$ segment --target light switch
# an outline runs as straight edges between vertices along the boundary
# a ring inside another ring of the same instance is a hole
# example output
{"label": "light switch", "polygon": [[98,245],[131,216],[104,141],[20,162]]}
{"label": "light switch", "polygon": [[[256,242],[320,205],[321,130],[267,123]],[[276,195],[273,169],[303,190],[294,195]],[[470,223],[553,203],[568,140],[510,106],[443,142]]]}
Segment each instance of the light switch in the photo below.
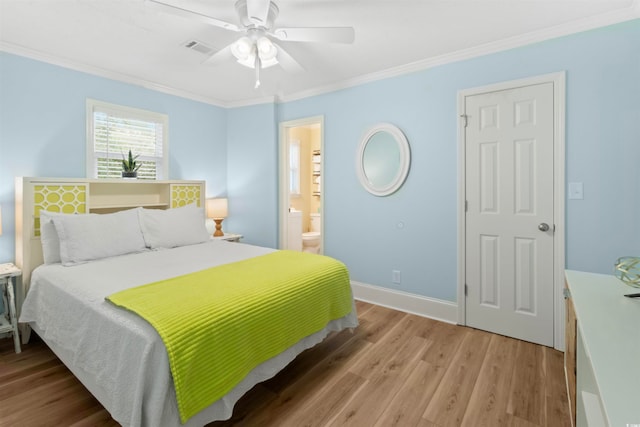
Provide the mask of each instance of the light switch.
{"label": "light switch", "polygon": [[583,198],[583,183],[581,182],[576,182],[572,183],[569,183],[569,194],[568,198],[571,199],[577,199],[582,200]]}

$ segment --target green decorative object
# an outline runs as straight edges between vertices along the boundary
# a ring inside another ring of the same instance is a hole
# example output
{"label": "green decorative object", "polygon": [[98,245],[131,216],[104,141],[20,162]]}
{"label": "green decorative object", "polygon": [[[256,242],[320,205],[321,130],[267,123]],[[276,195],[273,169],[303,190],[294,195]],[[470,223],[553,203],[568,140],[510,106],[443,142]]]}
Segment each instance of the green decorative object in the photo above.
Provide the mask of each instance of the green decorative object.
{"label": "green decorative object", "polygon": [[128,155],[128,159],[123,156],[122,165],[123,168],[122,173],[122,178],[136,178],[138,169],[143,165],[135,160],[139,157],[139,155],[133,156],[131,150],[129,150]]}
{"label": "green decorative object", "polygon": [[614,275],[624,283],[632,287],[640,288],[640,257],[625,256],[618,259],[615,265]]}

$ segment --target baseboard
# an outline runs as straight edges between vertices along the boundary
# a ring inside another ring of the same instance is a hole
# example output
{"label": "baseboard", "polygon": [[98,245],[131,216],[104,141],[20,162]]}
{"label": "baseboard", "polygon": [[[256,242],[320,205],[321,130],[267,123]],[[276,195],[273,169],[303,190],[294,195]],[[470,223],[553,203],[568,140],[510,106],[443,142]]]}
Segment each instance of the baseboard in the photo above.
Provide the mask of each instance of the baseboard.
{"label": "baseboard", "polygon": [[355,299],[413,314],[453,324],[457,324],[457,304],[451,302],[381,287],[367,284],[355,281],[351,281],[352,288]]}

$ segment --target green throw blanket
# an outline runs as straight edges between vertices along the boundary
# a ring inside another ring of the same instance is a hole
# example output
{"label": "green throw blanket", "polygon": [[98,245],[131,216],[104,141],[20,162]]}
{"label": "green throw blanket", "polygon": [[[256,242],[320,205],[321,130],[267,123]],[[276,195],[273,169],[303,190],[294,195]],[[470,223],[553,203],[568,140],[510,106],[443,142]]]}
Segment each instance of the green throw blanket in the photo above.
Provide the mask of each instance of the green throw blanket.
{"label": "green throw blanket", "polygon": [[182,423],[198,412],[224,396],[259,364],[277,355],[303,338],[322,329],[332,320],[345,316],[353,307],[347,268],[340,262],[328,257],[292,251],[279,251],[273,253],[118,292],[106,298],[114,304],[135,312],[154,326],[163,340],[167,349]]}

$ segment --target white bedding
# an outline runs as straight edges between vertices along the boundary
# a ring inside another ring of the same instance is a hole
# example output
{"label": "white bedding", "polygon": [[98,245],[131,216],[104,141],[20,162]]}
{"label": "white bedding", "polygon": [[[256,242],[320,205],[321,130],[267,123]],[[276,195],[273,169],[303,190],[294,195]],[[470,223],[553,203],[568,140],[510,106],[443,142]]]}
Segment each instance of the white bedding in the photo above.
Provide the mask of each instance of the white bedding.
{"label": "white bedding", "polygon": [[[164,250],[151,251],[105,259],[66,268],[59,264],[43,265],[34,270],[31,279],[30,289],[22,307],[20,322],[28,322],[120,424],[131,426],[181,426],[165,347],[155,329],[137,315],[115,307],[104,300],[106,296],[124,289],[268,253],[274,250],[244,244],[213,240],[207,243]],[[323,340],[329,332],[357,326],[357,317],[354,309],[349,315],[329,323],[326,328],[302,340],[288,350],[259,366],[225,397],[190,419],[186,426],[201,426],[211,421],[229,418],[238,399],[257,383],[273,376],[304,350]]]}

